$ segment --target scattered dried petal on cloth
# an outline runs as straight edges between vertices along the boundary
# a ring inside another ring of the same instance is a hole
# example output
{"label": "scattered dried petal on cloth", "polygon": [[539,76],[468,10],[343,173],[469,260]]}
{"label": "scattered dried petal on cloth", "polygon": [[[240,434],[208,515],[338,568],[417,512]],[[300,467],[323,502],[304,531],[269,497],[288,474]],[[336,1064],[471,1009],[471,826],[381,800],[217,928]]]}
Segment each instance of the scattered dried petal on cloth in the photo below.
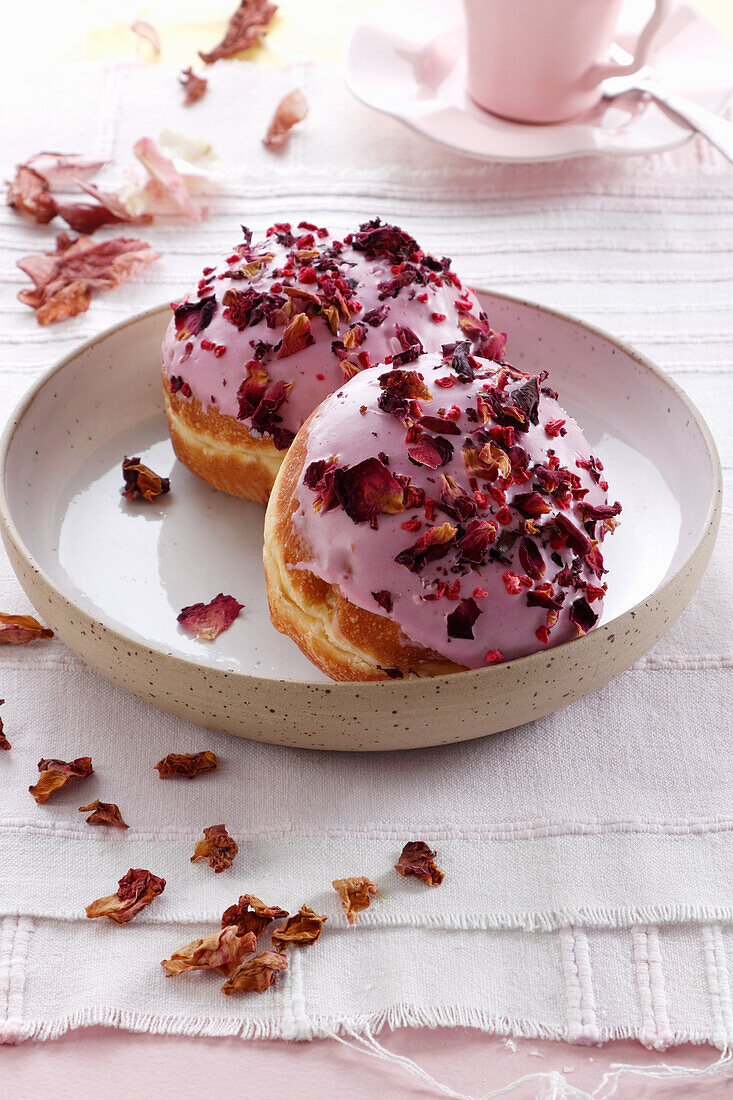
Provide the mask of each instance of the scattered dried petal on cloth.
{"label": "scattered dried petal on cloth", "polygon": [[254,895],[242,895],[237,903],[227,908],[222,916],[222,927],[235,926],[239,936],[252,932],[258,939],[273,919],[280,919],[289,916],[287,911],[278,906],[268,906]]}
{"label": "scattered dried petal on cloth", "polygon": [[[0,717],[0,750],[11,750],[11,745],[4,732],[4,725],[2,717]],[[0,698],[0,707],[4,704],[5,700]]]}
{"label": "scattered dried petal on cloth", "polygon": [[47,639],[53,637],[53,631],[42,626],[34,617],[27,615],[16,615],[0,613],[0,644],[25,644],[40,639]]}
{"label": "scattered dried petal on cloth", "polygon": [[97,173],[108,161],[75,154],[64,154],[52,152],[42,152],[28,159],[27,166],[42,176],[52,188],[64,190],[69,189]]}
{"label": "scattered dried petal on cloth", "polygon": [[207,750],[198,753],[182,754],[170,753],[155,765],[161,779],[176,777],[184,777],[192,779],[204,772],[217,769],[218,764],[216,755],[211,751]]}
{"label": "scattered dried petal on cloth", "polygon": [[188,106],[192,105],[202,98],[206,92],[208,85],[208,80],[195,74],[192,68],[188,67],[187,69],[183,70],[179,80],[185,92],[184,105]]}
{"label": "scattered dried petal on cloth", "polygon": [[205,859],[217,874],[227,869],[231,866],[238,851],[238,846],[235,840],[228,835],[225,825],[222,824],[204,828],[204,839],[196,842],[194,854],[189,861],[194,862]]}
{"label": "scattered dried petal on cloth", "polygon": [[63,232],[57,238],[56,251],[29,255],[18,261],[17,265],[33,280],[35,287],[21,290],[18,295],[19,300],[35,309],[39,323],[44,324],[55,322],[88,309],[92,288],[113,288],[132,277],[138,270],[159,258],[146,242],[132,238],[119,237],[104,241],[94,241],[89,235],[73,239]]}
{"label": "scattered dried petal on cloth", "polygon": [[342,905],[349,924],[354,924],[357,914],[370,906],[372,896],[378,895],[378,888],[370,879],[364,876],[333,880],[332,885],[341,899]]}
{"label": "scattered dried petal on cloth", "polygon": [[15,179],[8,182],[7,202],[10,207],[42,224],[46,224],[54,218],[57,212],[56,202],[51,194],[48,182],[40,173],[27,165],[21,165],[17,167]]}
{"label": "scattered dried petal on cloth", "polygon": [[263,952],[244,963],[228,980],[222,987],[222,991],[227,995],[237,992],[254,992],[263,993],[272,985],[278,973],[287,969],[288,965],[286,957],[278,952]]}
{"label": "scattered dried petal on cloth", "polygon": [[256,937],[251,933],[240,937],[233,925],[205,937],[194,940],[173,953],[170,959],[163,960],[161,964],[169,976],[192,970],[215,970],[227,978],[243,961],[245,957],[256,951]]}
{"label": "scattered dried petal on cloth", "polygon": [[122,461],[122,471],[125,484],[120,494],[129,501],[134,501],[141,498],[149,502],[153,502],[161,495],[168,493],[170,489],[170,480],[156,474],[148,467],[141,463],[140,457],[126,458]]}
{"label": "scattered dried petal on cloth", "polygon": [[130,921],[158,895],[163,892],[166,884],[165,880],[144,869],[131,869],[119,880],[117,893],[96,900],[86,907],[86,917],[91,918],[104,917],[117,924],[125,924]]}
{"label": "scattered dried petal on cloth", "polygon": [[267,0],[241,0],[240,4],[231,17],[223,39],[214,49],[208,52],[199,51],[199,55],[205,63],[212,64],[220,59],[232,57],[240,51],[258,45],[268,28],[271,21],[278,8]]}
{"label": "scattered dried petal on cloth", "polygon": [[431,886],[436,886],[443,882],[444,872],[438,869],[434,862],[434,858],[437,853],[431,850],[424,841],[414,841],[405,844],[395,868],[402,876],[416,876]]}
{"label": "scattered dried petal on cloth", "polygon": [[297,943],[301,946],[310,946],[318,940],[321,934],[323,925],[328,918],[317,914],[309,906],[303,905],[297,914],[290,917],[278,928],[272,932],[272,942],[277,951],[284,951],[289,944]]}
{"label": "scattered dried petal on cloth", "polygon": [[122,818],[119,808],[116,804],[105,803],[96,798],[90,805],[79,807],[79,812],[92,812],[85,822],[91,825],[100,825],[116,827],[124,830],[129,827]]}
{"label": "scattered dried petal on cloth", "polygon": [[141,39],[148,42],[152,48],[156,58],[160,56],[161,52],[161,45],[158,33],[154,26],[150,23],[144,20],[136,20],[130,25],[130,29]]}
{"label": "scattered dried petal on cloth", "polygon": [[234,622],[244,606],[237,601],[233,596],[220,593],[208,604],[198,603],[183,608],[177,617],[177,621],[186,629],[196,634],[200,638],[207,641],[213,641]]}
{"label": "scattered dried petal on cloth", "polygon": [[292,127],[305,118],[308,111],[308,104],[303,94],[298,88],[284,96],[278,105],[272,118],[262,143],[270,150],[281,150],[287,142]]}
{"label": "scattered dried petal on cloth", "polygon": [[46,802],[54,791],[63,787],[73,778],[86,778],[93,774],[92,759],[87,756],[68,762],[56,759],[41,759],[38,764],[38,769],[41,774],[37,784],[29,786],[29,790],[38,804]]}
{"label": "scattered dried petal on cloth", "polygon": [[[196,222],[200,221],[207,215],[207,208],[193,198],[184,178],[171,159],[164,155],[156,143],[150,137],[143,137],[136,142],[133,148],[135,155],[148,173],[150,180],[145,189],[151,198],[166,201],[174,213],[178,213]],[[136,211],[142,213],[156,213],[156,209],[151,208]]]}

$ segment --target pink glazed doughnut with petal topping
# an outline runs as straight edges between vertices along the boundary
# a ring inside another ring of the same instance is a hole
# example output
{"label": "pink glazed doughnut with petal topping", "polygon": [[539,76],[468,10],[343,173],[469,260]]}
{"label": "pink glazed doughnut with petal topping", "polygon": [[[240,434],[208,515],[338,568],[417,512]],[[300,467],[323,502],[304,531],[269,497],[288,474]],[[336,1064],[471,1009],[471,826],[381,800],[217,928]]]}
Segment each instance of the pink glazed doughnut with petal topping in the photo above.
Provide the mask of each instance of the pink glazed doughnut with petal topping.
{"label": "pink glazed doughnut with petal topping", "polygon": [[272,619],[324,671],[336,679],[373,679],[454,672],[521,657],[587,633],[601,618],[606,585],[601,541],[616,526],[620,503],[609,504],[603,466],[542,375],[530,376],[509,366],[474,357],[466,342],[447,346],[444,354],[424,354],[404,368],[387,365],[364,371],[325,400],[300,431],[278,477],[266,516],[264,559]]}
{"label": "pink glazed doughnut with petal topping", "polygon": [[451,271],[449,259],[427,255],[407,232],[374,219],[338,241],[325,229],[310,223],[274,225],[258,243],[245,228],[244,241],[216,266],[206,267],[194,291],[176,305],[162,347],[164,394],[170,433],[177,457],[194,472],[219,489],[266,503],[277,471],[297,431],[318,404],[353,375],[379,361],[406,362],[425,351],[437,351],[444,343],[468,338],[476,351],[501,358],[506,335],[494,333],[473,292]]}

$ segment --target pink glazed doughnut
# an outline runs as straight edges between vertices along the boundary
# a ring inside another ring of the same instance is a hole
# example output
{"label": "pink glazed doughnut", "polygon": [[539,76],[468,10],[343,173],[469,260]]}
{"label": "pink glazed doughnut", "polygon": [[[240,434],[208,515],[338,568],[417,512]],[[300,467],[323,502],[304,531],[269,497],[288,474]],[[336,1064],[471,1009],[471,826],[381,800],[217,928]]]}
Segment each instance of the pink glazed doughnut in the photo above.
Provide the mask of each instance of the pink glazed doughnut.
{"label": "pink glazed doughnut", "polygon": [[395,362],[363,371],[325,400],[299,432],[282,465],[266,512],[264,560],[272,621],[323,671],[336,680],[364,680],[444,674],[517,658],[577,637],[594,628],[600,617],[606,588],[600,542],[616,525],[621,504],[609,504],[602,463],[592,453],[577,423],[563,410],[543,374],[531,377],[509,366],[474,357],[467,341],[395,368]]}
{"label": "pink glazed doughnut", "polygon": [[251,232],[244,229],[244,241],[216,266],[206,267],[196,288],[174,309],[161,350],[165,403],[171,439],[178,458],[191,470],[218,489],[266,503],[280,465],[297,432],[316,405],[354,374],[390,356],[438,350],[445,342],[468,338],[478,352],[501,357],[505,336],[492,332],[475,296],[450,269],[450,260],[426,255],[409,233],[375,219],[337,241],[324,229],[303,221],[296,227],[281,222],[270,228],[265,239],[253,244]]}

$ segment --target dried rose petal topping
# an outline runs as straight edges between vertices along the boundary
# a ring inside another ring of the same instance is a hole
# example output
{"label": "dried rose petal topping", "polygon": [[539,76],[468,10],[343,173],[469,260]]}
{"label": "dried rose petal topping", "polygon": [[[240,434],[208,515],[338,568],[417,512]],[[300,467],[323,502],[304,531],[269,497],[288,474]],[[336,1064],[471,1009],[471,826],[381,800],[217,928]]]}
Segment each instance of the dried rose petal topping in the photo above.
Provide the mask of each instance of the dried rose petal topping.
{"label": "dried rose petal topping", "polygon": [[208,85],[208,80],[195,74],[190,66],[182,72],[179,82],[185,90],[184,106],[189,106],[194,104],[200,100],[206,92]]}
{"label": "dried rose petal topping", "polygon": [[541,578],[545,573],[545,564],[536,541],[524,535],[521,540],[519,546],[519,557],[523,568],[530,577],[536,580]]}
{"label": "dried rose petal topping", "polygon": [[416,371],[397,369],[381,375],[378,379],[381,389],[400,398],[418,400],[431,400],[431,394],[424,381],[423,376]]}
{"label": "dried rose petal topping", "polygon": [[119,880],[117,893],[96,900],[86,907],[86,915],[89,919],[104,917],[117,924],[125,924],[132,920],[139,912],[150,904],[155,897],[163,892],[166,884],[165,880],[144,869],[131,869]]}
{"label": "dried rose petal topping", "polygon": [[[2,717],[0,717],[0,750],[11,750],[11,745],[3,731],[4,729],[4,725]],[[0,698],[0,707],[4,704],[5,700]]]}
{"label": "dried rose petal topping", "polygon": [[176,777],[184,777],[192,779],[204,772],[218,769],[217,756],[211,751],[207,750],[201,752],[186,754],[170,753],[155,765],[161,779],[166,779]]}
{"label": "dried rose petal topping", "polygon": [[231,867],[238,851],[238,846],[236,842],[227,832],[225,825],[222,824],[204,828],[204,839],[196,842],[194,854],[189,861],[194,862],[205,859],[217,874]]}
{"label": "dried rose petal topping", "polygon": [[355,523],[369,521],[371,528],[377,528],[377,516],[383,513],[394,514],[404,511],[404,490],[402,485],[378,458],[369,458],[350,468],[333,470],[333,488],[337,499],[348,516]]}
{"label": "dried rose petal topping", "polygon": [[217,301],[212,295],[196,302],[180,304],[174,311],[174,324],[177,340],[187,340],[205,330],[211,322],[217,307]]}
{"label": "dried rose petal topping", "polygon": [[548,500],[536,491],[523,494],[517,494],[512,501],[512,505],[523,515],[529,518],[538,518],[552,511],[552,507]]}
{"label": "dried rose petal topping", "polygon": [[277,974],[287,969],[288,965],[287,958],[281,952],[263,952],[246,961],[225,983],[222,987],[222,992],[229,996],[235,992],[251,992],[264,993],[274,982]]}
{"label": "dried rose petal topping", "polygon": [[283,951],[291,944],[297,944],[303,947],[313,945],[319,938],[322,931],[323,925],[328,918],[324,915],[319,915],[313,910],[304,904],[297,914],[290,917],[278,928],[272,932],[272,942],[277,951]]}
{"label": "dried rose petal topping", "polygon": [[42,626],[34,617],[27,615],[16,615],[0,613],[0,644],[12,644],[16,645],[29,643],[39,639],[47,639],[53,637],[53,631]]}
{"label": "dried rose petal topping", "polygon": [[143,499],[149,502],[154,502],[159,496],[170,492],[170,480],[156,474],[148,467],[141,463],[140,457],[125,458],[122,463],[122,471],[125,484],[121,492],[122,496],[129,501]]}
{"label": "dried rose petal topping", "polygon": [[157,31],[153,25],[147,21],[138,19],[131,24],[130,28],[140,39],[149,43],[156,58],[160,56],[161,52],[161,45],[159,36]]}
{"label": "dried rose petal topping", "polygon": [[17,167],[15,179],[8,183],[7,204],[18,212],[31,218],[39,224],[47,224],[56,216],[57,210],[56,202],[51,194],[48,182],[40,173],[27,165],[21,165]]}
{"label": "dried rose petal topping", "polygon": [[308,105],[304,95],[299,89],[295,89],[284,96],[278,104],[268,127],[263,143],[269,150],[280,150],[285,147],[292,129],[297,123],[304,120],[308,111]]}
{"label": "dried rose petal topping", "polygon": [[414,444],[406,448],[410,460],[416,465],[426,466],[432,469],[436,469],[446,464],[451,458],[453,454],[453,446],[448,439],[441,436],[434,436],[424,435]]}
{"label": "dried rose petal topping", "polygon": [[16,262],[36,286],[21,290],[18,295],[20,301],[32,307],[40,324],[54,323],[85,311],[89,307],[92,290],[98,288],[115,288],[135,275],[137,271],[158,259],[159,255],[145,242],[137,239],[120,237],[98,242],[86,235],[73,239],[62,233],[57,236],[56,251],[29,255]]}
{"label": "dried rose petal topping", "polygon": [[458,550],[462,559],[473,564],[484,564],[489,548],[495,541],[497,534],[497,526],[494,521],[487,519],[472,519],[467,525],[464,533],[457,543]]}
{"label": "dried rose petal topping", "polygon": [[37,803],[45,803],[54,791],[63,787],[73,778],[87,778],[93,773],[92,760],[89,756],[76,759],[70,762],[54,759],[41,759],[38,764],[38,769],[41,774],[37,784],[28,788]]}
{"label": "dried rose petal topping", "polygon": [[391,592],[387,590],[380,590],[378,591],[373,591],[372,596],[379,607],[386,611],[388,615],[392,611],[393,605],[393,598]]}
{"label": "dried rose petal topping", "polygon": [[222,916],[222,928],[229,926],[235,926],[237,935],[242,936],[251,933],[258,939],[272,920],[284,918],[289,915],[287,911],[278,906],[268,906],[254,895],[242,895],[237,903],[227,908]]}
{"label": "dried rose petal topping", "polygon": [[163,960],[161,964],[169,977],[186,971],[205,970],[214,970],[227,978],[240,966],[246,957],[256,951],[256,937],[251,933],[240,936],[232,925],[205,937],[196,939],[174,952],[170,959]]}
{"label": "dried rose petal topping", "polygon": [[462,490],[450,475],[441,475],[441,481],[440,502],[443,509],[453,518],[463,522],[475,515],[477,508],[475,499]]}
{"label": "dried rose petal topping", "polygon": [[447,633],[449,638],[460,638],[472,640],[474,638],[473,627],[482,611],[476,603],[472,596],[459,602],[454,610],[447,615]]}
{"label": "dried rose petal topping", "polygon": [[257,45],[268,29],[271,21],[277,10],[277,6],[265,0],[241,0],[240,4],[231,17],[224,38],[214,49],[206,53],[199,51],[199,55],[206,64],[212,64],[221,59],[231,57],[240,51]]}
{"label": "dried rose petal topping", "polygon": [[292,319],[283,332],[280,347],[276,354],[276,358],[280,359],[288,357],[303,350],[315,342],[312,334],[310,320],[306,313],[298,313]]}
{"label": "dried rose petal topping", "polygon": [[213,641],[234,622],[244,606],[237,601],[233,596],[220,593],[208,604],[198,603],[183,608],[177,617],[177,621],[186,629],[194,633],[200,638],[207,641]]}
{"label": "dried rose petal topping", "polygon": [[427,563],[442,557],[447,553],[456,536],[457,528],[448,523],[429,528],[412,546],[402,551],[395,557],[395,561],[405,566],[413,572],[419,573]]}
{"label": "dried rose petal topping", "polygon": [[104,803],[98,799],[86,806],[79,807],[79,812],[91,812],[90,817],[86,818],[86,823],[93,825],[102,825],[116,827],[124,830],[129,827],[122,818],[119,808],[116,804]]}
{"label": "dried rose petal topping", "polygon": [[569,612],[569,619],[575,625],[579,635],[581,636],[587,633],[595,625],[598,620],[598,614],[592,610],[588,602],[584,597],[580,597],[571,604]]}
{"label": "dried rose petal topping", "polygon": [[440,885],[444,878],[444,872],[438,869],[434,862],[435,852],[423,841],[414,841],[405,844],[395,868],[403,877],[416,876],[429,885],[434,886]]}
{"label": "dried rose petal topping", "polygon": [[372,896],[378,895],[378,888],[370,879],[364,876],[333,880],[332,885],[339,896],[349,924],[354,924],[357,914],[370,906]]}

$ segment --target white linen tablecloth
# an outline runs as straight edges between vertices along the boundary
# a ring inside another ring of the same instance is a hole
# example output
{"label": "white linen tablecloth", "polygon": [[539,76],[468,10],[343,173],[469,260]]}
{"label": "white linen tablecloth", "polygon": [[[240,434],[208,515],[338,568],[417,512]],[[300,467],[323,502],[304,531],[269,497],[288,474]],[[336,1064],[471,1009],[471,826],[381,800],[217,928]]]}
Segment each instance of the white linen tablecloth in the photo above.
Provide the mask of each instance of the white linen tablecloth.
{"label": "white linen tablecloth", "polygon": [[[93,1023],[166,1033],[304,1038],[397,1025],[472,1025],[490,1031],[590,1042],[627,1035],[659,1048],[686,1040],[733,1045],[733,819],[730,692],[733,662],[732,517],[727,503],[719,543],[699,594],[670,633],[636,666],[590,698],[529,726],[465,745],[391,754],[342,755],[281,749],[207,732],[163,713],[101,680],[58,642],[0,650],[0,694],[12,752],[0,754],[0,1038],[48,1038]],[[166,127],[207,138],[221,156],[225,183],[201,226],[163,219],[134,231],[163,255],[130,284],[96,296],[87,315],[44,329],[14,296],[25,281],[15,259],[52,241],[52,229],[27,223],[6,208],[0,214],[3,348],[0,354],[0,409],[3,421],[39,372],[105,326],[181,292],[209,258],[236,242],[242,221],[261,231],[272,221],[309,219],[342,227],[377,214],[406,226],[429,250],[450,255],[466,279],[563,308],[632,342],[671,372],[701,409],[718,440],[727,483],[733,466],[731,297],[733,210],[730,166],[699,140],[671,153],[631,159],[592,158],[547,166],[491,166],[440,149],[352,100],[334,66],[272,71],[224,62],[213,69],[207,98],[185,111],[173,70],[135,65],[67,69],[0,73],[0,101],[14,105],[1,150],[5,178],[18,162],[46,147],[112,158],[105,180],[119,181],[136,139]],[[224,998],[209,974],[166,979],[159,964],[174,948],[217,927],[222,910],[245,891],[294,911],[305,901],[330,917],[318,946],[291,954],[291,968],[268,995]],[[127,928],[84,920],[84,904],[114,890],[118,877],[137,865],[168,879],[167,891]],[[37,807],[27,792],[40,756],[92,755],[96,774]],[[279,95],[296,84],[304,88],[311,112],[282,157],[267,153],[259,142]],[[434,844],[447,877],[440,890],[398,877],[391,868],[404,842],[417,836]],[[220,876],[188,860],[203,827],[222,821],[241,846],[235,868]],[[169,751],[216,750],[221,769],[192,783],[160,783],[151,766]],[[352,873],[372,876],[382,894],[349,929],[329,881]],[[97,797],[118,803],[131,828],[125,833],[87,827],[76,806]],[[4,556],[0,554],[0,610],[31,610]]]}

